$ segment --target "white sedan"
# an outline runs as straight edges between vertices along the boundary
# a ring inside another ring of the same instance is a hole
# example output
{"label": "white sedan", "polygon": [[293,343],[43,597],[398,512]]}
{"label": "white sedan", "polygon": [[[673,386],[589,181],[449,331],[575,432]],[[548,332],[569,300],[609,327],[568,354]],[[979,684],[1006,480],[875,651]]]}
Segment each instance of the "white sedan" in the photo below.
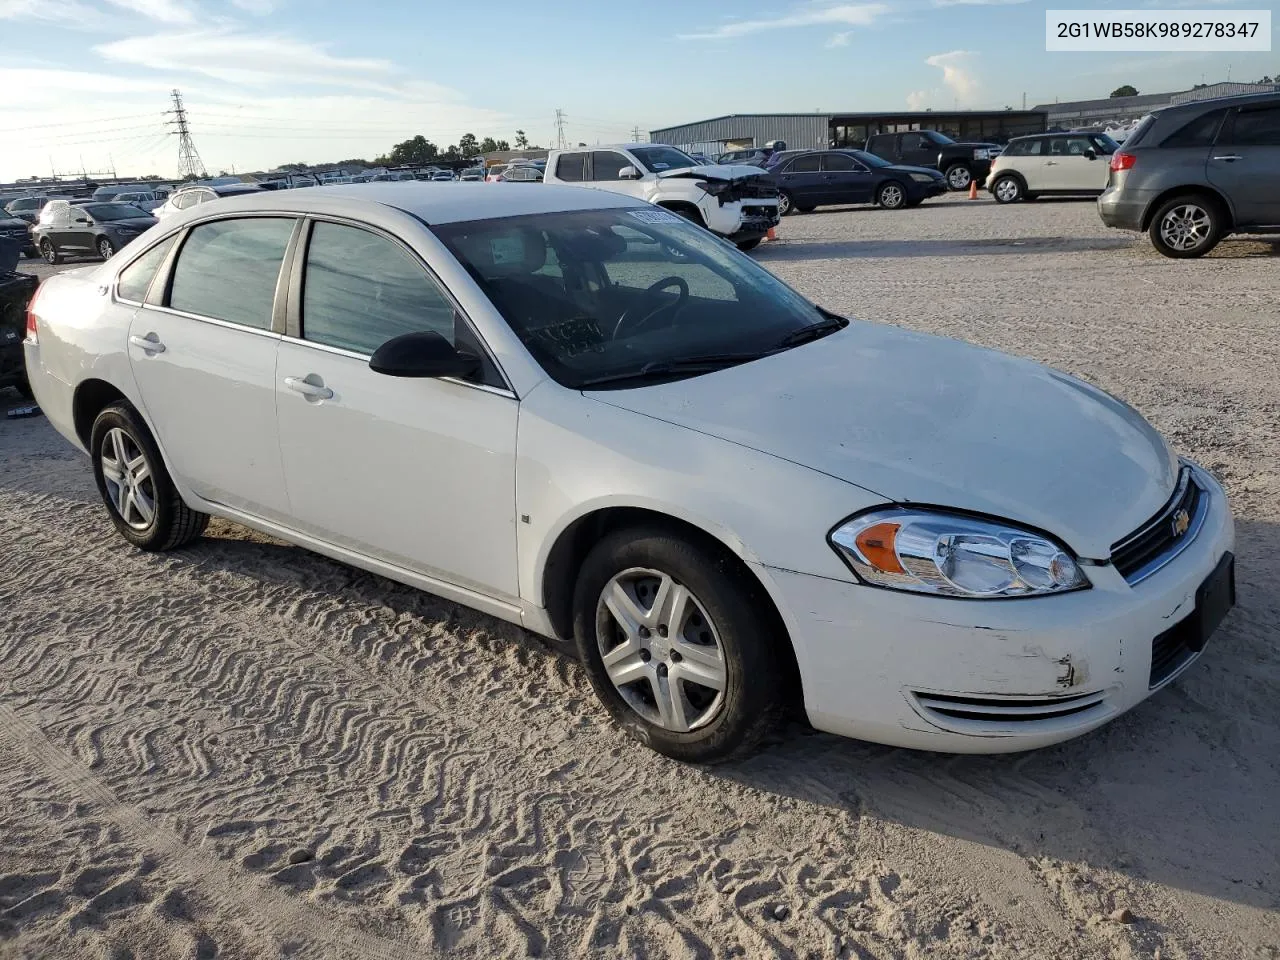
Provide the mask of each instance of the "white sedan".
{"label": "white sedan", "polygon": [[1178,457],[1136,412],[1098,389],[1029,361],[872,322],[848,321],[816,307],[724,241],[668,212],[617,194],[567,187],[465,186],[441,193],[393,183],[262,193],[208,202],[164,220],[107,263],[47,279],[31,306],[25,350],[32,388],[55,428],[88,453],[111,520],[126,540],[147,551],[189,545],[215,514],[576,645],[603,706],[635,738],[676,759],[707,762],[745,753],[777,719],[800,707],[817,729],[883,743],[950,752],[1006,752],[1058,742],[1104,724],[1169,682],[1196,659],[1234,601],[1233,522],[1223,490],[1206,471]]}

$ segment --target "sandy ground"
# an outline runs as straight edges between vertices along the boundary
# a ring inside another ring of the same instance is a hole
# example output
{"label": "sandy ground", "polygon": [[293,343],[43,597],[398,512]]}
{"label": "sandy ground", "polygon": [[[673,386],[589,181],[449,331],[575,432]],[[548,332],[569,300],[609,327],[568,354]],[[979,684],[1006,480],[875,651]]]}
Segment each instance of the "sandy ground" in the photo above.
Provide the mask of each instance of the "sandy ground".
{"label": "sandy ground", "polygon": [[[952,758],[859,744],[793,727],[756,759],[715,771],[678,766],[628,741],[603,718],[576,663],[516,628],[219,521],[194,549],[157,557],[133,551],[111,529],[86,464],[41,418],[0,422],[0,956],[43,958],[463,957],[1280,958],[1280,443],[1280,334],[1276,304],[1280,247],[1231,241],[1203,262],[1168,262],[1138,238],[1103,230],[1088,202],[1003,207],[957,200],[896,214],[867,209],[793,217],[757,258],[829,308],[1005,348],[1081,374],[1130,401],[1226,482],[1238,516],[1239,605],[1198,665],[1179,682],[1101,731],[1062,746],[1022,756]],[[1127,925],[1106,918],[1123,907],[1133,914]]]}

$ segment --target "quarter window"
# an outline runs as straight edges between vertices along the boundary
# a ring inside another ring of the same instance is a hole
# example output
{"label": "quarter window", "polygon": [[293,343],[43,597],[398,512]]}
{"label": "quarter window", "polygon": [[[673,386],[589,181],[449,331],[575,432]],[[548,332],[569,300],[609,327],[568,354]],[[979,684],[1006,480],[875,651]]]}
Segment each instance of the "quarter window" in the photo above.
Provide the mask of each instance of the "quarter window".
{"label": "quarter window", "polygon": [[[1217,133],[1226,115],[1226,109],[1221,109],[1207,113],[1187,123],[1168,137],[1161,143],[1161,147],[1208,147],[1213,143]],[[1136,134],[1130,137],[1129,143],[1136,143],[1138,138]]]}
{"label": "quarter window", "polygon": [[202,224],[192,229],[181,249],[174,269],[169,304],[174,309],[263,330],[270,329],[276,286],[287,245],[294,227],[294,220],[284,218],[239,218]]}
{"label": "quarter window", "polygon": [[117,287],[117,294],[121,299],[140,303],[144,301],[148,290],[157,271],[175,242],[176,237],[170,237],[154,246],[131,263],[121,272]]}
{"label": "quarter window", "polygon": [[1280,146],[1280,107],[1274,107],[1238,112],[1234,122],[1232,140],[1234,144],[1250,146]]}
{"label": "quarter window", "polygon": [[585,166],[586,154],[579,153],[561,155],[557,160],[556,175],[558,179],[568,182],[582,182],[585,178]]}

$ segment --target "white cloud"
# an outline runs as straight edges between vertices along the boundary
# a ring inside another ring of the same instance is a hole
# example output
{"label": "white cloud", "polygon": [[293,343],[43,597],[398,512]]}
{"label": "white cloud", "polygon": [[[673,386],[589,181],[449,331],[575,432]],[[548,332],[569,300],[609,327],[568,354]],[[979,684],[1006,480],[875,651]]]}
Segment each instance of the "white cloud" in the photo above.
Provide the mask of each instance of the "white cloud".
{"label": "white cloud", "polygon": [[194,17],[193,11],[175,0],[107,0],[114,5],[135,12],[152,19],[166,23],[187,23],[193,21]]}
{"label": "white cloud", "polygon": [[940,7],[968,5],[980,6],[987,5],[999,6],[1006,5],[1014,5],[1028,2],[1028,0],[934,0],[934,5]]}
{"label": "white cloud", "polygon": [[943,71],[942,83],[952,92],[954,97],[963,103],[972,103],[979,85],[977,79],[966,66],[967,61],[977,55],[969,51],[958,50],[928,57],[924,62]]}
{"label": "white cloud", "polygon": [[251,14],[262,16],[268,15],[274,11],[275,7],[273,0],[232,0],[234,6]]}
{"label": "white cloud", "polygon": [[0,20],[11,19],[23,19],[38,20],[66,24],[86,24],[95,23],[100,18],[97,11],[75,0],[0,0]]}
{"label": "white cloud", "polygon": [[826,48],[835,48],[848,46],[853,31],[842,31],[831,36],[825,44]]}
{"label": "white cloud", "polygon": [[798,8],[788,14],[776,18],[731,21],[706,32],[679,35],[679,39],[687,40],[706,39],[728,39],[773,30],[824,25],[868,26],[889,11],[889,7],[882,3],[862,3],[858,4],[812,4]]}
{"label": "white cloud", "polygon": [[921,90],[909,93],[906,98],[907,108],[912,111],[920,111],[925,109],[932,98],[932,94],[928,91]]}

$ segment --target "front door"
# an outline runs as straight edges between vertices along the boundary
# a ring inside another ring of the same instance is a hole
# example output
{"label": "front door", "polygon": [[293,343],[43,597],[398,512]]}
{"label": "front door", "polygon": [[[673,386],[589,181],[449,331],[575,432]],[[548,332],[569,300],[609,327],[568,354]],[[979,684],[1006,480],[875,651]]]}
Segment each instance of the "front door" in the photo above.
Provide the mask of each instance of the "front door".
{"label": "front door", "polygon": [[519,405],[488,358],[473,381],[398,378],[372,372],[367,360],[381,344],[402,333],[434,330],[470,352],[486,356],[468,324],[417,258],[396,240],[362,228],[323,221],[315,223],[306,256],[298,334],[282,341],[276,381],[276,400],[282,458],[296,529],[332,543],[495,598],[518,597],[514,493],[516,431]]}
{"label": "front door", "polygon": [[830,152],[822,155],[822,176],[825,188],[834,199],[828,202],[850,204],[871,202],[873,198],[873,178],[869,169],[854,158],[844,153]]}
{"label": "front door", "polygon": [[900,152],[902,164],[936,168],[938,164],[939,147],[932,139],[922,133],[914,132],[900,134]]}
{"label": "front door", "polygon": [[1207,169],[1209,180],[1226,195],[1234,207],[1236,222],[1239,227],[1280,225],[1280,104],[1269,104],[1248,108],[1240,108],[1228,122],[1216,144],[1209,153]]}
{"label": "front door", "polygon": [[272,330],[280,268],[297,221],[287,217],[248,217],[214,221],[193,227],[178,252],[169,284],[155,283],[131,322],[128,353],[143,403],[171,470],[199,497],[268,519],[285,519],[288,509],[275,420],[275,371],[280,335]]}

